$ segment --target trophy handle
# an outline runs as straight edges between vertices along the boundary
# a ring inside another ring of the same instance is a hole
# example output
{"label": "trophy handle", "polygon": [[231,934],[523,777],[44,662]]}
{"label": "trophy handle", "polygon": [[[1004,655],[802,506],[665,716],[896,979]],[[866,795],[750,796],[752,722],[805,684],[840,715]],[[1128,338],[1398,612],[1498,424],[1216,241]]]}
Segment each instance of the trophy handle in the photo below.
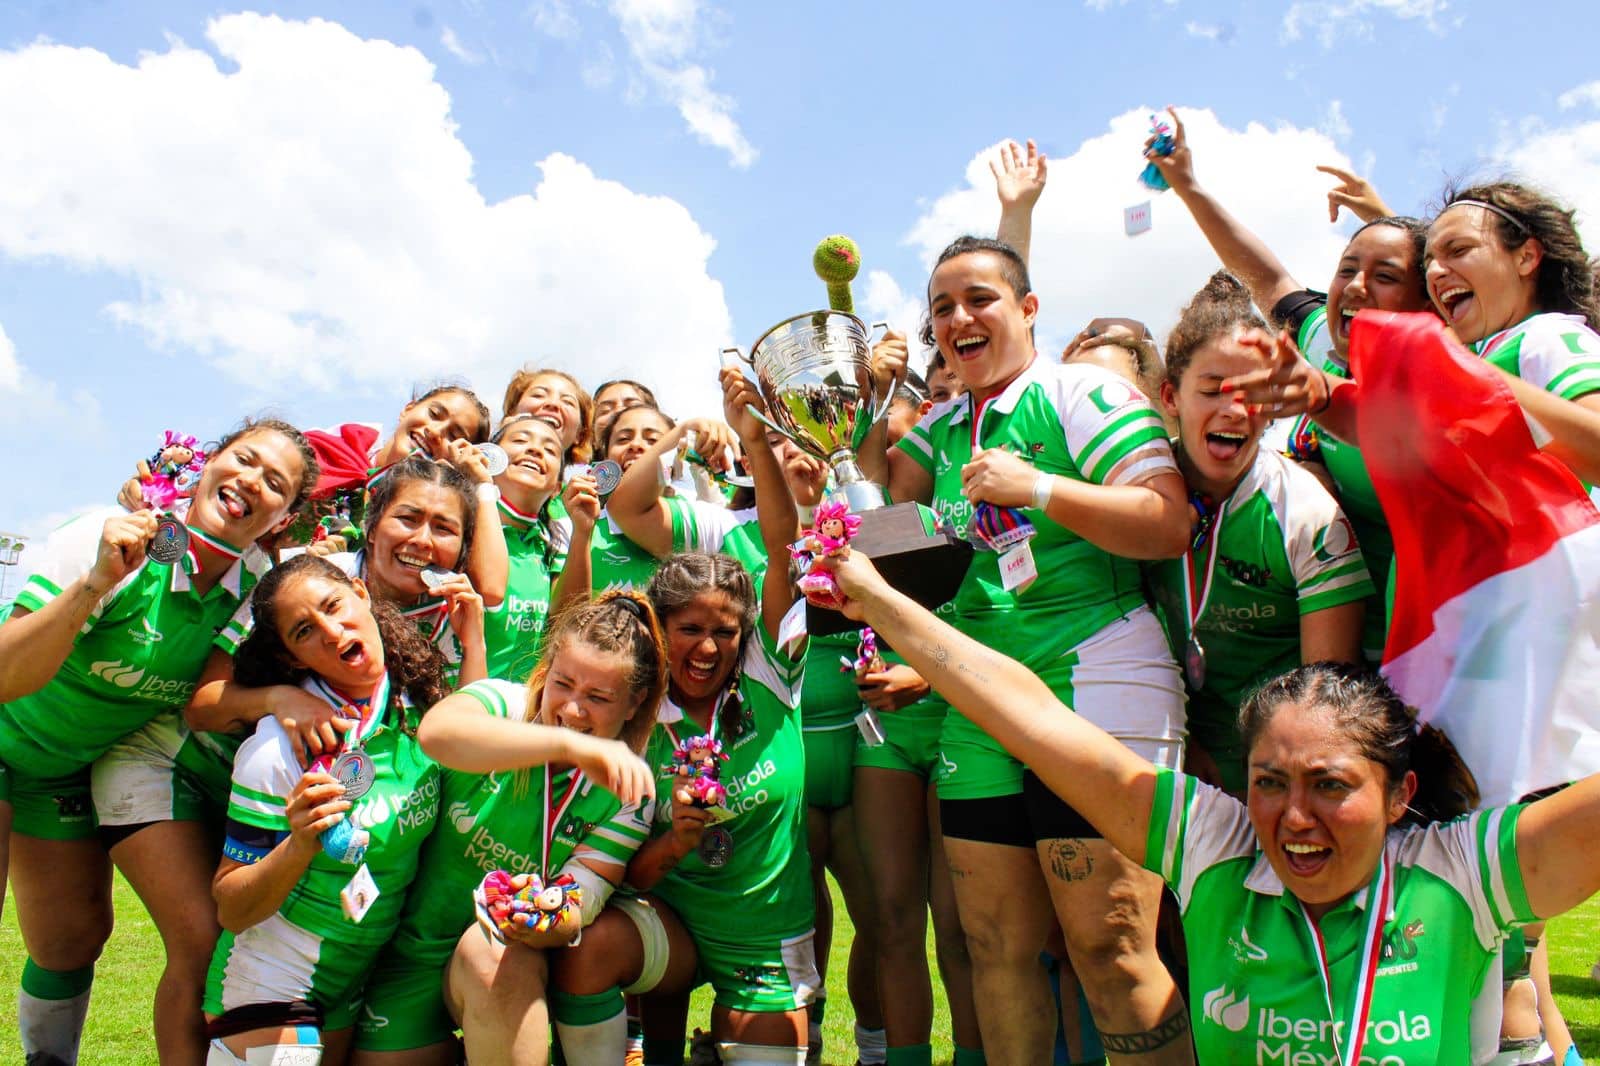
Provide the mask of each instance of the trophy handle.
{"label": "trophy handle", "polygon": [[753,360],[744,354],[742,350],[736,346],[722,348],[719,351],[719,356],[722,366],[731,365],[730,361],[727,357],[731,354],[739,361],[753,368]]}
{"label": "trophy handle", "polygon": [[[896,389],[891,389],[874,411],[872,421],[874,425],[888,416],[891,407]],[[880,321],[872,323],[869,330],[869,344],[876,344],[870,338],[870,331],[882,330],[887,333],[891,328],[889,323]]]}
{"label": "trophy handle", "polygon": [[793,436],[786,430],[777,424],[767,415],[758,409],[752,404],[746,404],[746,411],[769,428],[780,434],[786,439],[794,441]]}

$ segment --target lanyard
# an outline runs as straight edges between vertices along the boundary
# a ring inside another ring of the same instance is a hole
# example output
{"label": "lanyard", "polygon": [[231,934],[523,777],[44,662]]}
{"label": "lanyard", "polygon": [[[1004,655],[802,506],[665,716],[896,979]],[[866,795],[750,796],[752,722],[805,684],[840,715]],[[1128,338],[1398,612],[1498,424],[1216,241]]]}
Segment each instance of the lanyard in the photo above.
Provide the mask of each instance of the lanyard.
{"label": "lanyard", "polygon": [[545,786],[543,808],[541,864],[541,878],[547,884],[550,879],[549,858],[553,845],[555,831],[559,829],[566,812],[578,793],[583,774],[574,768],[566,791],[552,813],[553,788],[551,767],[547,762],[544,768]]}
{"label": "lanyard", "polygon": [[417,625],[423,632],[430,643],[436,643],[448,622],[447,603],[441,599],[429,599],[422,604],[402,611],[402,616]]}
{"label": "lanyard", "polygon": [[[709,721],[707,729],[703,735],[716,741],[720,712],[723,705],[732,695],[732,691],[724,694],[716,703]],[[679,737],[671,725],[663,722],[662,725],[675,747],[680,746],[681,742]],[[692,723],[685,712],[683,717]]]}
{"label": "lanyard", "polygon": [[1301,904],[1301,911],[1317,951],[1318,970],[1330,1019],[1334,1021],[1334,1050],[1341,1066],[1357,1066],[1360,1060],[1372,1004],[1373,991],[1382,945],[1382,932],[1392,901],[1392,871],[1385,853],[1380,853],[1378,869],[1368,890],[1367,907],[1368,918],[1366,933],[1355,979],[1352,983],[1349,1023],[1343,1048],[1339,1047],[1338,1032],[1339,1017],[1334,1010],[1331,974],[1320,929]]}
{"label": "lanyard", "polygon": [[191,574],[199,572],[200,562],[197,547],[202,545],[231,562],[237,562],[244,553],[244,549],[237,548],[208,533],[186,524],[191,539],[185,554],[184,565],[186,571]]}
{"label": "lanyard", "polygon": [[1184,557],[1184,587],[1185,605],[1189,623],[1189,631],[1192,636],[1206,608],[1213,585],[1214,570],[1221,540],[1222,527],[1229,500],[1225,499],[1217,505],[1216,515],[1209,532],[1210,544],[1206,559],[1204,573],[1199,572],[1193,546],[1186,550]]}
{"label": "lanyard", "polygon": [[[390,684],[386,671],[368,700],[364,709],[359,712],[357,724],[341,736],[339,746],[335,751],[325,753],[313,761],[309,769],[327,771],[339,755],[352,748],[359,749],[364,741],[372,735],[389,700]],[[336,690],[321,678],[313,678],[313,693],[335,708],[341,710],[354,706],[354,702]]]}

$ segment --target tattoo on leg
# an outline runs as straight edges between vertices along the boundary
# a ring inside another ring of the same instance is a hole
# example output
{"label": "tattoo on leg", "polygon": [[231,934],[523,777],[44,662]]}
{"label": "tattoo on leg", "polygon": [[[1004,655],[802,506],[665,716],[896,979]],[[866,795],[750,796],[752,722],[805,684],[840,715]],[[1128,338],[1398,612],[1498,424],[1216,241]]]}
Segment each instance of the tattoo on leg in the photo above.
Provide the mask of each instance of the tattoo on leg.
{"label": "tattoo on leg", "polygon": [[1050,842],[1048,851],[1051,870],[1059,879],[1069,882],[1085,880],[1092,874],[1094,867],[1092,855],[1085,847],[1071,840],[1058,839]]}
{"label": "tattoo on leg", "polygon": [[1153,1052],[1180,1038],[1189,1031],[1190,1023],[1186,1011],[1181,1010],[1153,1028],[1145,1031],[1124,1034],[1100,1033],[1102,1046],[1108,1052],[1121,1055],[1135,1055]]}

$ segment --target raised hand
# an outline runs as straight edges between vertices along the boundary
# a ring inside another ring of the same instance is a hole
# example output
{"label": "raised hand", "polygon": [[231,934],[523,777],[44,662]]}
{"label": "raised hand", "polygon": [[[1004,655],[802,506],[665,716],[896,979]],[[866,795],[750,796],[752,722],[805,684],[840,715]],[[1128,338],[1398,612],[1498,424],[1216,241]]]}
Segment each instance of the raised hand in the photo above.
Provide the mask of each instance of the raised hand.
{"label": "raised hand", "polygon": [[996,191],[1003,210],[1015,207],[1031,210],[1043,191],[1047,181],[1047,157],[1038,151],[1035,141],[1028,139],[1025,150],[1012,139],[1001,145],[996,157],[990,159],[989,166],[995,179]]}
{"label": "raised hand", "polygon": [[1339,179],[1341,183],[1328,191],[1329,221],[1336,223],[1341,207],[1347,208],[1363,222],[1371,222],[1380,218],[1390,217],[1393,213],[1370,182],[1355,173],[1329,165],[1318,165],[1316,169]]}

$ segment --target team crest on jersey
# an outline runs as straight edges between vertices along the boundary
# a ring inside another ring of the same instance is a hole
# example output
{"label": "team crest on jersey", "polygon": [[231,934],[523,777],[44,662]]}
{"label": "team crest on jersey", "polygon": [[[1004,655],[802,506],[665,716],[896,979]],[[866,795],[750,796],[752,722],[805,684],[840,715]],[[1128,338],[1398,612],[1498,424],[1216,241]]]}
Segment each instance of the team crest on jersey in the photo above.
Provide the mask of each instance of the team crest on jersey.
{"label": "team crest on jersey", "polygon": [[1418,970],[1418,964],[1415,960],[1419,952],[1415,941],[1424,935],[1424,924],[1421,918],[1407,922],[1392,922],[1384,935],[1378,975],[1383,976]]}
{"label": "team crest on jersey", "polygon": [[582,840],[594,830],[596,823],[584,819],[580,816],[570,813],[562,822],[558,829],[558,835],[567,839],[574,841]]}
{"label": "team crest on jersey", "polygon": [[1256,588],[1266,588],[1272,577],[1270,568],[1251,564],[1244,561],[1221,556],[1218,561],[1226,573],[1236,582]]}
{"label": "team crest on jersey", "polygon": [[1318,533],[1314,545],[1314,553],[1317,560],[1326,563],[1348,554],[1355,550],[1357,542],[1353,528],[1345,517],[1341,515]]}

